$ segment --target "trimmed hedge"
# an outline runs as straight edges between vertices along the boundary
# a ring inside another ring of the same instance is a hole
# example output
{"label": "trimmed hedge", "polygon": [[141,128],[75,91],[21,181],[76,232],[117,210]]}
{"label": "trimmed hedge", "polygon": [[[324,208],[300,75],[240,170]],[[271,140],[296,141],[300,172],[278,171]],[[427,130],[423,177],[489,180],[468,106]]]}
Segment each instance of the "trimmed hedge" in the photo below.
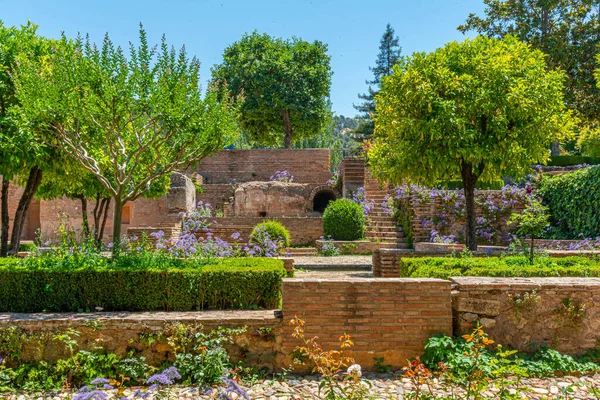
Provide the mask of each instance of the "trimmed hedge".
{"label": "trimmed hedge", "polygon": [[600,157],[576,156],[552,156],[547,166],[569,166],[585,164],[593,165],[600,164]]}
{"label": "trimmed hedge", "polygon": [[323,214],[323,231],[325,237],[330,237],[335,240],[351,241],[356,240],[363,239],[366,221],[363,209],[359,204],[347,199],[339,199],[329,203]]}
{"label": "trimmed hedge", "polygon": [[554,228],[555,237],[563,239],[581,239],[581,235],[587,238],[595,238],[600,236],[600,213],[598,212],[600,203],[600,166],[583,169],[570,173],[550,177],[546,176],[538,185],[538,190],[543,199],[543,203],[548,206],[551,217],[551,223]]}
{"label": "trimmed hedge", "polygon": [[153,262],[149,257],[124,256],[114,260],[93,256],[83,266],[73,267],[77,261],[64,257],[42,257],[0,264],[0,312],[63,312],[94,311],[97,306],[106,311],[192,311],[207,309],[238,309],[261,308],[270,309],[279,307],[281,299],[281,279],[286,276],[282,261],[277,259],[255,258],[225,259],[206,264],[191,260],[175,260],[167,258]]}
{"label": "trimmed hedge", "polygon": [[534,264],[530,265],[527,257],[517,256],[508,256],[506,257],[470,257],[466,258],[446,257],[402,258],[400,264],[400,277],[424,278],[422,277],[446,279],[455,276],[509,277],[600,277],[600,262],[583,257],[549,258],[542,258],[536,259]]}

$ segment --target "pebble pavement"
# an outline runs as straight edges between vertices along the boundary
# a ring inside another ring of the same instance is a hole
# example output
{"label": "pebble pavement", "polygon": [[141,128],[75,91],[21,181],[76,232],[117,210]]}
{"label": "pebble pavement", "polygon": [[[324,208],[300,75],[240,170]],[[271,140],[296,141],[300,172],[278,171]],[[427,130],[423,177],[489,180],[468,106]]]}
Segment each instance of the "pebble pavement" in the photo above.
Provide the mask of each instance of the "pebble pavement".
{"label": "pebble pavement", "polygon": [[[524,391],[519,397],[525,399],[547,400],[554,399],[600,399],[600,374],[595,375],[578,377],[571,376],[547,378],[533,378],[523,379],[520,386]],[[249,387],[242,386],[252,400],[288,400],[323,399],[318,390],[319,381],[318,376],[292,376],[285,380],[266,380]],[[414,393],[415,389],[410,380],[397,374],[369,374],[362,380],[370,386],[368,399],[382,399],[397,400],[411,398],[410,394]],[[70,399],[73,395],[72,391],[50,394],[10,394],[0,398],[14,400],[55,400]],[[177,386],[170,391],[170,399],[212,399],[217,398],[217,394],[209,395],[201,395],[196,388]],[[453,398],[458,399],[465,398],[463,390],[457,387],[449,388],[438,383],[433,386],[434,398],[445,399]],[[494,387],[482,392],[482,397],[488,399],[500,398],[498,394],[499,389]],[[129,388],[119,396],[115,393],[109,393],[109,399],[117,399],[132,393]],[[242,399],[233,392],[230,396],[233,400]]]}

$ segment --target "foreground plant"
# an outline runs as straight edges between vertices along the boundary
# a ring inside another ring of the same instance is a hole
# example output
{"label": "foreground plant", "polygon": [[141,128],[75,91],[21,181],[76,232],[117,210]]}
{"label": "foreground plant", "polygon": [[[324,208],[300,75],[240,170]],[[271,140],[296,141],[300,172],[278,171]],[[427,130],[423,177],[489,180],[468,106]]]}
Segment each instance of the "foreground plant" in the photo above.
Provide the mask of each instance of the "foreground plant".
{"label": "foreground plant", "polygon": [[367,381],[361,380],[362,374],[360,365],[356,364],[353,358],[347,355],[346,351],[354,345],[349,334],[345,334],[339,337],[340,344],[338,350],[325,351],[317,341],[319,337],[306,338],[304,329],[305,321],[296,317],[290,321],[290,325],[295,327],[292,336],[300,340],[302,344],[296,347],[292,353],[294,363],[303,365],[307,362],[313,371],[321,374],[321,381],[319,385],[319,394],[323,391],[325,400],[356,400],[368,398],[370,385]]}

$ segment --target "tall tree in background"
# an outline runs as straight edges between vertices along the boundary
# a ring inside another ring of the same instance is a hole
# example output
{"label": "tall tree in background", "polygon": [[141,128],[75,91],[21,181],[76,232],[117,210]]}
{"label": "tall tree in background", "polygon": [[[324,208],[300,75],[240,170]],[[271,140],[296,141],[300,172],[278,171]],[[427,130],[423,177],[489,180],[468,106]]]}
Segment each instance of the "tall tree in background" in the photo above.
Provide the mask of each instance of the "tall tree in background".
{"label": "tall tree in background", "polygon": [[329,101],[331,78],[330,57],[327,53],[327,46],[319,41],[311,43],[298,39],[284,40],[253,32],[224,50],[223,63],[213,68],[213,81],[226,84],[233,99],[241,102],[240,127],[252,140],[266,146],[282,145],[287,149],[292,148],[293,141],[299,141],[319,134],[325,129],[331,116]]}
{"label": "tall tree in background", "polygon": [[372,118],[376,111],[374,96],[378,94],[382,79],[392,73],[393,66],[400,60],[401,54],[401,48],[399,45],[399,38],[394,36],[395,32],[391,25],[387,23],[386,30],[381,39],[375,67],[368,68],[373,72],[374,77],[373,80],[367,80],[365,84],[369,85],[368,93],[358,95],[359,99],[364,100],[361,104],[354,106],[356,110],[362,113],[362,120],[354,132],[362,138],[367,138],[374,133],[374,124]]}
{"label": "tall tree in background", "polygon": [[434,185],[441,180],[462,177],[466,207],[466,244],[471,251],[477,249],[474,188],[479,179],[486,182],[505,176],[522,176],[533,163],[547,161],[550,141],[570,132],[572,123],[571,113],[566,110],[563,94],[563,71],[547,70],[543,53],[511,36],[501,40],[480,36],[460,43],[452,42],[431,53],[416,53],[396,66],[392,75],[384,79],[381,91],[376,98],[377,106],[375,140],[369,152],[369,166],[378,176],[398,184],[410,182]]}
{"label": "tall tree in background", "polygon": [[[464,25],[459,26],[458,30],[464,33],[473,30],[482,35],[499,38],[512,34],[548,55],[546,60],[549,68],[562,68],[567,74],[565,85],[565,100],[568,107],[576,110],[583,125],[596,125],[600,119],[600,93],[594,79],[595,59],[600,41],[600,0],[484,0],[486,6],[484,18],[471,13]],[[552,154],[559,155],[558,143],[553,143]]]}
{"label": "tall tree in background", "polygon": [[189,60],[184,48],[179,52],[167,45],[164,36],[160,47],[148,46],[145,32],[140,26],[140,46],[130,45],[129,57],[106,36],[101,48],[80,39],[74,42],[64,38],[55,45],[51,56],[41,62],[28,59],[20,60],[15,79],[16,93],[21,105],[23,117],[38,133],[43,140],[65,152],[98,180],[113,200],[113,253],[118,252],[123,208],[126,203],[168,190],[170,174],[222,149],[231,142],[236,132],[235,109],[227,102],[218,101],[219,93],[210,86],[203,99],[199,85],[200,63],[195,59]]}

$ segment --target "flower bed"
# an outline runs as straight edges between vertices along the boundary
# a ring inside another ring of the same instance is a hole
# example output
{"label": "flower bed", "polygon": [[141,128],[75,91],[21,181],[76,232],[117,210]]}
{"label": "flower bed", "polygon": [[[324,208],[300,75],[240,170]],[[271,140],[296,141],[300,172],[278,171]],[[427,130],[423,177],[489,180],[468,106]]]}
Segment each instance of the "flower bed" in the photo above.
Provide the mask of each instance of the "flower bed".
{"label": "flower bed", "polygon": [[96,255],[63,257],[33,257],[21,261],[13,260],[0,262],[0,312],[40,312],[44,311],[65,312],[90,311],[100,308],[106,311],[190,311],[206,309],[243,309],[258,308],[273,309],[279,306],[281,298],[281,279],[287,275],[282,260],[261,258],[235,258],[209,261],[185,260],[141,254],[124,256],[111,259]]}
{"label": "flower bed", "polygon": [[457,276],[519,277],[600,277],[600,264],[595,260],[582,257],[548,258],[536,258],[534,264],[530,266],[528,258],[517,256],[508,257],[436,257],[414,258],[402,258],[399,264],[400,277],[427,277],[445,279]]}

